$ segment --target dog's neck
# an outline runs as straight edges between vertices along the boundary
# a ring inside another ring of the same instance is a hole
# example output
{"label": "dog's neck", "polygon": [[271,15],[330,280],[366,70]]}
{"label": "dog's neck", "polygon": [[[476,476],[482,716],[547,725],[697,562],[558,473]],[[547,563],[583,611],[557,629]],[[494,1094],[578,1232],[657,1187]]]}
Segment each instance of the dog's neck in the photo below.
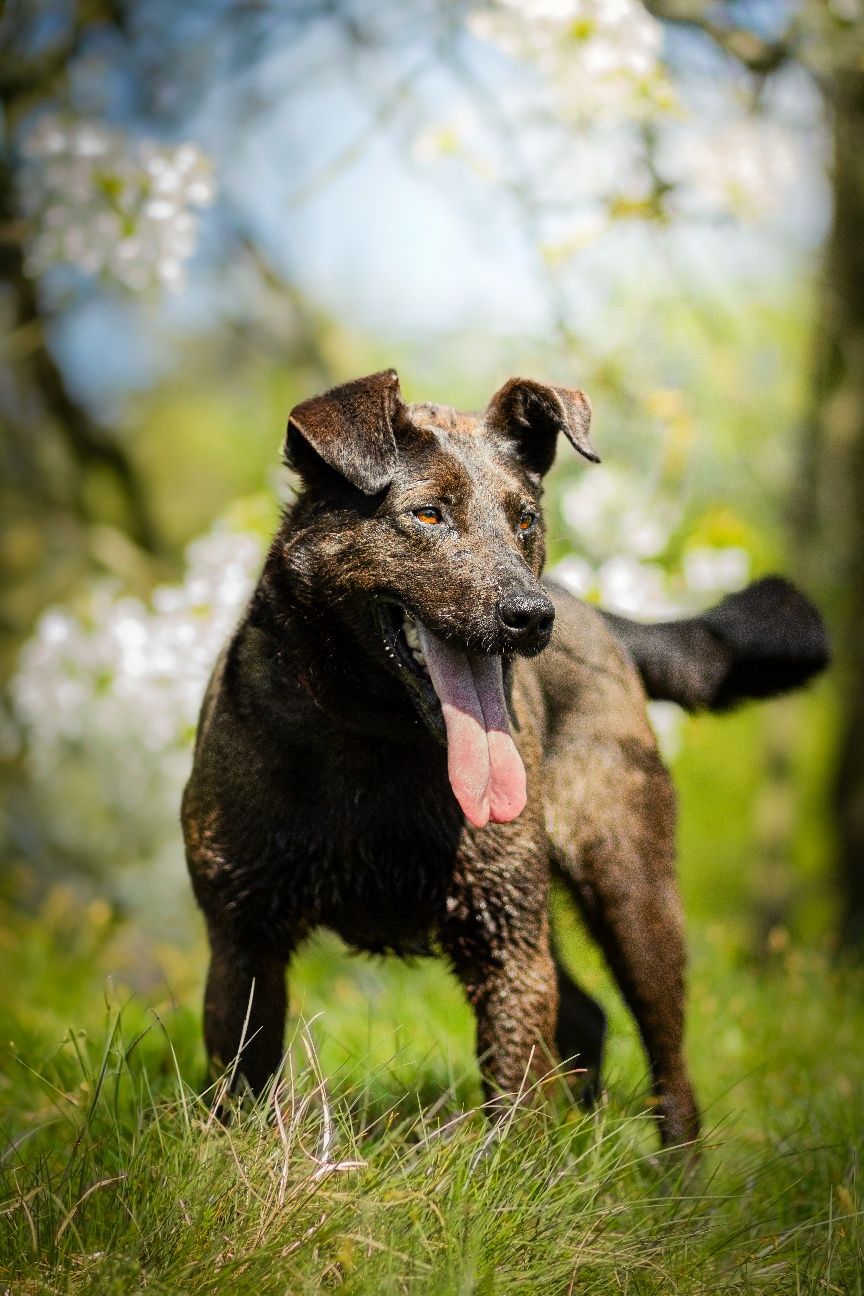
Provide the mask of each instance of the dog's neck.
{"label": "dog's neck", "polygon": [[264,636],[269,648],[262,655],[268,688],[280,694],[292,713],[308,711],[309,723],[402,743],[428,745],[432,750],[438,745],[423,724],[404,685],[388,669],[377,651],[372,608],[368,608],[368,623],[355,627],[325,601],[307,600],[303,580],[280,560],[274,545],[253,597],[247,625]]}

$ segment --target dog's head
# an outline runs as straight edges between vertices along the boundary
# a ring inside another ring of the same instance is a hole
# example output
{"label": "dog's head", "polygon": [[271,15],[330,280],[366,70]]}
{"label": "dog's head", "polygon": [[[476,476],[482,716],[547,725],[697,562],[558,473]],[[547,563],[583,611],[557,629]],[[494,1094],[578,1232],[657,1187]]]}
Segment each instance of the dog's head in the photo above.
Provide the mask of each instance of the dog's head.
{"label": "dog's head", "polygon": [[587,459],[598,460],[588,437],[590,406],[581,392],[514,378],[498,391],[482,415],[461,414],[447,407],[402,402],[397,375],[392,369],[336,388],[297,406],[289,418],[284,455],[305,482],[292,527],[285,537],[284,556],[298,585],[336,611],[362,645],[403,682],[429,729],[447,741],[451,784],[466,815],[475,824],[513,819],[525,805],[525,773],[509,732],[503,678],[512,654],[532,656],[547,646],[555,612],[539,581],[545,555],[540,483],[554,460],[559,432]]}

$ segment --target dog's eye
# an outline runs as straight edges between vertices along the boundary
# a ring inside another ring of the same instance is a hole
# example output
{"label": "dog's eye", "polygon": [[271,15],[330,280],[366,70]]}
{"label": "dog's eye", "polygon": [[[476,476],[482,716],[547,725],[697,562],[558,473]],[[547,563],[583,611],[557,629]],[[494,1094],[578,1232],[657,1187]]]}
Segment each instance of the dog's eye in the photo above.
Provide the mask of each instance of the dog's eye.
{"label": "dog's eye", "polygon": [[537,520],[537,513],[526,509],[520,515],[518,526],[519,530],[522,534],[526,534],[533,530]]}
{"label": "dog's eye", "polygon": [[425,525],[433,526],[441,524],[443,520],[441,512],[437,508],[431,507],[414,510],[414,515],[419,521]]}

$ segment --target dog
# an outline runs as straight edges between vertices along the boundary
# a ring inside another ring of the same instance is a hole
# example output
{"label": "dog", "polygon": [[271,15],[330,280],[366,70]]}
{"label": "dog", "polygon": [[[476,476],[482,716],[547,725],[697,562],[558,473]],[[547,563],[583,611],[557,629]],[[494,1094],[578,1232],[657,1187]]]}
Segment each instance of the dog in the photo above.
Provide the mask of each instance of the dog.
{"label": "dog", "polygon": [[488,1099],[537,1087],[559,1058],[587,1072],[587,1094],[597,1093],[606,1025],[602,1009],[577,985],[551,948],[548,903],[552,876],[564,879],[638,1023],[648,1058],[662,1144],[692,1143],[700,1121],[684,1055],[685,947],[675,872],[675,795],[646,716],[646,697],[717,710],[787,691],[815,676],[829,660],[824,625],[808,599],[779,577],[764,578],[698,617],[651,626],[601,613],[541,579],[545,548],[540,488],[562,435],[581,456],[595,463],[589,402],[582,392],[513,377],[479,416],[404,400],[392,369],[342,385],[295,407],[288,422],[284,455],[302,483],[295,503],[285,512],[247,611],[216,665],[204,702],[182,813],[188,864],[212,950],[204,1006],[205,1042],[214,1067],[234,1066],[235,1082],[261,1095],[281,1064],[286,1009],[286,966],[315,927],[330,928],[355,950],[444,956],[475,1012],[477,1052]]}

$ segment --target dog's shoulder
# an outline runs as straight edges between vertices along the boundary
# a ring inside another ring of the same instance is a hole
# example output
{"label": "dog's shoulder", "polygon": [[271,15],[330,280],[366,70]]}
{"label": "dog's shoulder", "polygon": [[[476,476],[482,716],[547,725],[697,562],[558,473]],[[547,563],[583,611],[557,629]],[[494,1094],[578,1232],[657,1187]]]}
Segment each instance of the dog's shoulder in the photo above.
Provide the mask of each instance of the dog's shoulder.
{"label": "dog's shoulder", "polygon": [[633,663],[598,611],[550,580],[544,584],[555,606],[555,624],[550,645],[533,663],[550,717],[576,709],[586,715],[599,714],[611,715],[644,710],[645,694]]}
{"label": "dog's shoulder", "polygon": [[549,649],[553,656],[566,656],[574,666],[592,675],[616,676],[622,681],[639,683],[632,660],[610,629],[600,610],[586,603],[552,580],[543,582],[555,606],[555,625]]}

